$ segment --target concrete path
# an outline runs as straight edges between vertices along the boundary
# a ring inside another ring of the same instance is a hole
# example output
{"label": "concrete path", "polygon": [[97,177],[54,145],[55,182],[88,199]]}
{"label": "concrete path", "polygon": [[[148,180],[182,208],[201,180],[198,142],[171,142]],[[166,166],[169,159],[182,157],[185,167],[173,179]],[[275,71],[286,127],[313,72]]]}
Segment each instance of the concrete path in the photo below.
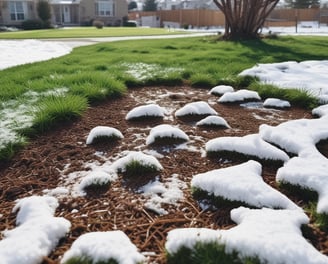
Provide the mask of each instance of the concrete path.
{"label": "concrete path", "polygon": [[39,39],[42,41],[53,41],[65,43],[67,45],[73,48],[77,47],[90,45],[105,42],[110,42],[119,41],[130,40],[151,39],[162,39],[183,38],[190,37],[211,36],[219,34],[216,32],[200,32],[199,33],[183,34],[169,35],[165,35],[143,36],[138,36],[116,37],[101,37],[95,38],[97,37],[85,38],[71,38],[49,39]]}

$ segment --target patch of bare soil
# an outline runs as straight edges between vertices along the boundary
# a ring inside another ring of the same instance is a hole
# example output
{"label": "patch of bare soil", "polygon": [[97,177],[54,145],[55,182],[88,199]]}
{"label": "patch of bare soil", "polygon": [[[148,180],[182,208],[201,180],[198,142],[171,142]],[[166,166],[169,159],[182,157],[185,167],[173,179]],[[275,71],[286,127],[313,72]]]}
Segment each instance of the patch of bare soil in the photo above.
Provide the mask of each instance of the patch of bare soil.
{"label": "patch of bare soil", "polygon": [[[164,245],[168,230],[184,227],[230,228],[235,225],[230,219],[231,206],[224,206],[202,210],[198,202],[191,196],[190,183],[193,175],[215,169],[240,164],[242,160],[228,160],[224,157],[213,159],[202,156],[207,140],[223,136],[242,136],[258,132],[259,125],[264,124],[277,125],[290,119],[312,118],[311,113],[305,109],[292,108],[288,110],[270,110],[255,106],[255,108],[243,107],[238,104],[220,104],[216,102],[217,97],[208,94],[207,90],[184,87],[149,87],[132,90],[121,98],[110,100],[89,108],[80,120],[68,125],[64,125],[46,134],[32,139],[29,145],[14,157],[10,162],[0,165],[0,205],[1,211],[0,230],[15,228],[15,214],[11,213],[16,199],[32,195],[43,195],[44,189],[53,189],[62,184],[63,178],[71,172],[85,170],[84,163],[91,162],[103,163],[105,158],[111,159],[124,151],[154,150],[164,155],[159,160],[164,169],[159,176],[162,181],[175,174],[189,186],[184,190],[184,200],[175,205],[163,206],[170,213],[160,216],[144,207],[144,199],[136,190],[146,182],[128,181],[122,177],[107,188],[88,191],[87,196],[61,198],[56,215],[64,217],[73,223],[71,230],[66,238],[62,240],[54,252],[49,257],[44,259],[44,263],[58,263],[61,257],[75,239],[86,232],[99,231],[122,230],[142,252],[148,252],[149,262],[156,263],[165,263],[165,254]],[[230,124],[231,129],[214,129],[194,126],[197,120],[182,120],[174,117],[174,112],[187,103],[200,100],[210,102],[212,107]],[[151,128],[162,123],[177,125],[191,138],[190,149],[163,148],[146,146],[145,141]],[[126,121],[125,116],[134,107],[152,102],[166,108],[171,113],[169,118],[150,120]],[[115,127],[124,134],[124,138],[115,143],[98,144],[91,146],[85,144],[87,136],[92,128],[99,125]],[[328,255],[328,236],[313,225],[309,225],[307,237],[317,249]],[[263,179],[276,189],[275,174],[278,167],[263,165]],[[303,197],[288,197],[298,204],[304,206]]]}

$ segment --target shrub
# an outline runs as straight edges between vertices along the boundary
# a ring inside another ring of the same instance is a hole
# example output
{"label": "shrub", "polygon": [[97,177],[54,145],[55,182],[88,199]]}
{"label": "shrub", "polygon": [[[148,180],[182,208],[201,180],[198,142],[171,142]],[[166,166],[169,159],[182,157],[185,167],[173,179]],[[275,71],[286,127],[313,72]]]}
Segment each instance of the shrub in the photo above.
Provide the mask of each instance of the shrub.
{"label": "shrub", "polygon": [[22,29],[27,30],[33,30],[42,29],[43,27],[43,21],[39,19],[29,19],[31,20],[27,20],[23,21],[21,25]]}
{"label": "shrub", "polygon": [[99,20],[94,20],[92,24],[94,26],[98,29],[102,29],[104,26],[104,22],[103,22]]}

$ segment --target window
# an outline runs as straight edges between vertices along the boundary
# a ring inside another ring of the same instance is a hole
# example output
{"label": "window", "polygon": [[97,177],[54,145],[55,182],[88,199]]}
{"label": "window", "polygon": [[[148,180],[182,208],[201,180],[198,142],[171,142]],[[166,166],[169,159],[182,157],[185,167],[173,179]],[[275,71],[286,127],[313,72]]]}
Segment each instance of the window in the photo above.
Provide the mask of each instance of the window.
{"label": "window", "polygon": [[20,1],[11,1],[10,4],[10,14],[11,20],[15,21],[20,20],[24,20],[25,18],[24,8],[25,9],[25,3],[24,3]]}
{"label": "window", "polygon": [[98,16],[113,16],[113,2],[108,0],[101,0],[103,1],[98,1],[96,5],[96,11]]}

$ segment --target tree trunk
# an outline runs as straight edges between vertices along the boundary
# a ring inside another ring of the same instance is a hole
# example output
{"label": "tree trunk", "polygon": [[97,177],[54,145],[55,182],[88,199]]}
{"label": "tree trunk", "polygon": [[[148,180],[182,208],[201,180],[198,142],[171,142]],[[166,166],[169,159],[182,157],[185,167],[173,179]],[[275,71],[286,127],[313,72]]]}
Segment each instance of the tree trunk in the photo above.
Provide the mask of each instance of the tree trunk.
{"label": "tree trunk", "polygon": [[264,24],[265,20],[280,0],[213,0],[220,10],[224,13],[225,17],[225,33],[223,38],[228,40],[249,39],[258,38],[261,29]]}

